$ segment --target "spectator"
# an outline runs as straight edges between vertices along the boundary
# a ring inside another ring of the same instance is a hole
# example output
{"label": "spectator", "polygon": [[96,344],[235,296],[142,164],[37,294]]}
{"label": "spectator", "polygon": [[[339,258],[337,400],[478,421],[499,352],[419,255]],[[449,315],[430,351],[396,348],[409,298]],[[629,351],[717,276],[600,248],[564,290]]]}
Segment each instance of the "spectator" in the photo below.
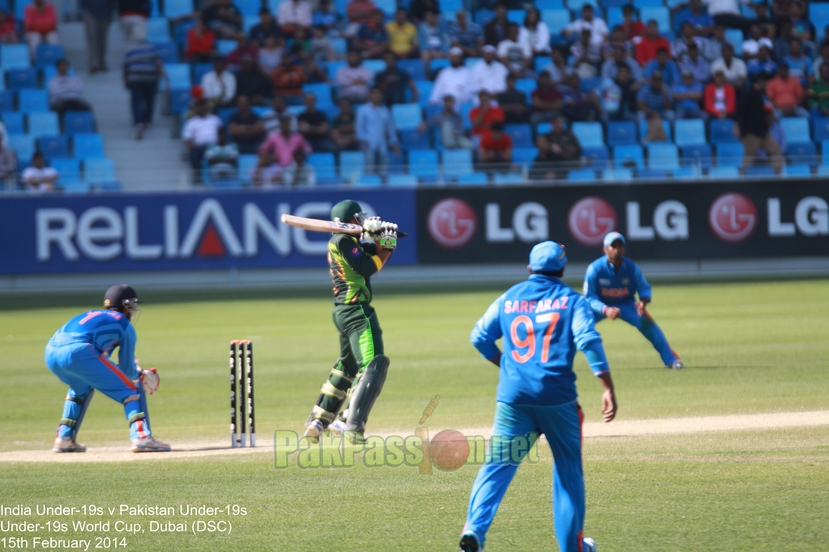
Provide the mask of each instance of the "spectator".
{"label": "spectator", "polygon": [[388,48],[392,52],[401,58],[411,58],[416,56],[418,49],[418,37],[417,28],[412,23],[408,21],[408,15],[405,9],[401,7],[395,13],[394,21],[387,23],[385,27],[389,43]]}
{"label": "spectator", "polygon": [[773,39],[778,36],[777,21],[770,18],[768,12],[768,5],[761,3],[754,3],[752,7],[756,15],[752,22],[761,26],[763,36]]}
{"label": "spectator", "polygon": [[278,41],[282,37],[275,19],[271,11],[268,7],[262,7],[259,11],[259,22],[251,28],[249,34],[250,40],[260,48],[264,46],[267,38],[272,37]]}
{"label": "spectator", "polygon": [[774,107],[778,119],[785,117],[809,117],[809,112],[802,106],[806,98],[806,94],[799,80],[790,75],[788,64],[784,61],[778,65],[778,74],[767,83],[766,90],[766,95]]}
{"label": "spectator", "polygon": [[369,85],[373,78],[372,72],[362,64],[361,54],[357,51],[352,50],[347,53],[347,66],[341,67],[337,70],[336,77],[336,82],[339,86],[339,91],[340,97],[346,98],[352,102],[357,103],[363,103],[368,100],[369,92]]}
{"label": "spectator", "polygon": [[340,151],[356,151],[360,149],[360,145],[356,133],[356,120],[351,101],[344,97],[340,97],[339,102],[340,113],[333,119],[332,126],[332,138]]}
{"label": "spectator", "polygon": [[437,14],[441,13],[441,8],[439,0],[412,0],[409,6],[409,14],[414,22],[418,24],[426,20],[426,13],[431,12]]}
{"label": "spectator", "polygon": [[119,20],[127,43],[143,43],[147,38],[147,21],[151,14],[151,10],[152,6],[150,0],[118,0],[118,4]]}
{"label": "spectator", "polygon": [[725,43],[722,49],[722,57],[718,59],[712,64],[711,68],[712,74],[718,71],[722,71],[727,82],[733,86],[736,90],[740,90],[744,87],[747,76],[747,68],[744,62],[734,56],[734,47],[729,43]]}
{"label": "spectator", "polygon": [[703,4],[703,0],[690,0],[686,6],[678,6],[681,8],[674,17],[674,29],[678,32],[686,22],[691,23],[694,29],[696,36],[706,37],[712,35],[714,28],[714,20],[709,13],[706,12]]}
{"label": "spectator", "polygon": [[225,39],[234,39],[238,33],[242,31],[243,18],[241,13],[231,0],[212,0],[204,9],[201,16],[204,20],[204,24],[214,32],[217,37]]}
{"label": "spectator", "polygon": [[202,161],[207,147],[218,142],[218,131],[223,125],[222,120],[209,112],[209,104],[204,100],[197,100],[195,107],[195,114],[187,120],[182,131],[182,137],[189,151],[189,158],[196,182],[201,182]]}
{"label": "spectator", "polygon": [[789,22],[792,26],[792,36],[801,40],[804,48],[808,51],[813,53],[815,50],[814,35],[814,27],[808,19],[803,17],[804,9],[803,5],[799,2],[795,1],[790,4]]}
{"label": "spectator", "polygon": [[807,86],[808,82],[808,77],[810,69],[811,61],[802,51],[802,44],[800,40],[796,38],[792,38],[789,42],[789,54],[782,59],[788,64],[791,75],[799,80],[803,86]]}
{"label": "spectator", "polygon": [[459,107],[463,104],[472,101],[474,92],[470,69],[464,66],[463,59],[463,52],[459,47],[454,47],[449,51],[450,66],[441,70],[435,80],[431,95],[428,103],[435,104],[439,104],[443,102],[443,98],[447,95],[452,95],[455,100],[455,105]]}
{"label": "spectator", "polygon": [[0,43],[5,44],[15,44],[19,42],[19,38],[17,32],[17,26],[13,15],[5,10],[0,9]]}
{"label": "spectator", "polygon": [[601,71],[601,78],[607,80],[614,80],[618,74],[618,70],[623,66],[627,67],[635,81],[642,80],[642,71],[635,59],[629,56],[623,47],[617,46],[613,53],[613,58],[606,61],[602,64]]}
{"label": "spectator", "polygon": [[310,44],[310,58],[316,63],[325,63],[336,60],[336,55],[332,41],[330,36],[327,32],[326,27],[322,25],[318,25],[313,27],[312,31],[313,35]]}
{"label": "spectator", "polygon": [[476,23],[468,21],[466,10],[458,10],[455,15],[455,21],[449,21],[447,24],[447,30],[452,47],[460,48],[466,57],[477,57],[481,55],[481,49],[484,44],[484,33],[481,27]]}
{"label": "spectator", "polygon": [[389,47],[389,37],[385,27],[384,19],[385,17],[382,10],[376,9],[371,18],[361,26],[353,42],[354,49],[362,53],[365,59],[380,59],[385,52]]}
{"label": "spectator", "polygon": [[735,132],[741,139],[744,148],[743,169],[753,166],[758,150],[763,149],[769,156],[776,175],[782,172],[783,158],[779,144],[770,133],[770,107],[765,103],[764,94],[766,83],[765,75],[761,73],[753,82],[753,85],[741,94],[738,101],[737,114],[737,125],[735,125]]}
{"label": "spectator", "polygon": [[312,187],[316,186],[316,173],[314,167],[307,162],[307,154],[301,149],[296,149],[293,155],[293,163],[284,169],[282,173],[282,185],[289,188],[306,187]]}
{"label": "spectator", "polygon": [[302,86],[306,81],[306,75],[302,66],[293,63],[293,56],[289,53],[283,53],[282,57],[281,64],[271,72],[271,79],[273,83],[274,90],[285,97],[285,101],[290,105],[298,105],[302,103]]}
{"label": "spectator", "polygon": [[771,50],[768,46],[763,45],[760,49],[758,56],[750,60],[746,65],[746,67],[749,77],[753,79],[758,75],[763,74],[766,80],[773,78],[777,72],[777,64],[770,58]]}
{"label": "spectator", "polygon": [[506,88],[506,78],[510,74],[504,64],[497,60],[496,55],[497,50],[494,46],[486,45],[482,48],[483,54],[483,59],[477,62],[471,69],[471,85],[475,94],[481,90],[485,90],[494,95],[501,94]]}
{"label": "spectator", "polygon": [[562,103],[562,112],[571,122],[576,121],[589,121],[598,119],[601,112],[601,105],[598,97],[595,92],[586,92],[581,89],[580,77],[576,72],[567,77],[566,85],[561,87],[561,91],[563,96]]}
{"label": "spectator", "polygon": [[721,25],[728,28],[738,29],[744,31],[748,31],[748,21],[741,16],[739,5],[740,3],[750,5],[751,0],[703,0],[707,7],[709,13],[713,18],[716,25]]}
{"label": "spectator", "polygon": [[[572,131],[567,128],[565,116],[557,114],[552,120],[552,128],[549,134],[545,137],[549,144],[549,158],[551,162],[559,164],[565,164],[571,168],[581,160],[582,154],[582,148],[578,139]],[[566,177],[566,171],[562,172],[560,167],[556,167],[556,173],[559,179]]]}
{"label": "spectator", "polygon": [[277,16],[282,33],[288,36],[294,36],[299,28],[309,30],[312,24],[312,12],[311,5],[307,2],[303,0],[287,0],[279,4]]}
{"label": "spectator", "polygon": [[376,4],[370,0],[353,0],[347,4],[346,10],[346,14],[349,24],[346,30],[346,36],[355,36],[358,32],[361,26],[371,21],[377,9]]}
{"label": "spectator", "polygon": [[108,70],[106,60],[108,32],[112,17],[113,7],[113,0],[80,0],[79,4],[85,29],[88,61],[88,69],[91,74]]}
{"label": "spectator", "polygon": [[550,143],[547,136],[539,134],[536,138],[535,142],[538,153],[531,166],[528,172],[528,176],[530,180],[545,181],[552,181],[556,179],[556,173],[554,169],[552,156],[550,150]]}
{"label": "spectator", "polygon": [[431,60],[436,59],[442,59],[447,57],[450,46],[450,39],[443,21],[439,20],[435,12],[431,11],[427,11],[422,22],[419,24],[418,37],[422,59],[425,67],[426,73],[430,73]]}
{"label": "spectator", "polygon": [[68,74],[70,64],[66,59],[62,59],[57,62],[57,74],[48,81],[49,102],[51,110],[58,112],[60,118],[62,118],[64,112],[68,110],[85,111],[92,111],[90,104],[83,97],[83,84],[79,77]]}
{"label": "spectator", "polygon": [[237,145],[228,141],[227,133],[225,129],[220,127],[217,131],[217,142],[209,145],[205,151],[204,157],[208,166],[208,172],[212,181],[224,181],[233,180],[238,177],[238,165],[239,149]]}
{"label": "spectator", "polygon": [[265,72],[269,74],[281,64],[282,56],[286,51],[279,44],[279,40],[274,36],[269,35],[265,37],[263,46],[259,50],[257,58],[260,66]]}
{"label": "spectator", "polygon": [[292,129],[292,122],[290,118],[283,116],[279,122],[279,131],[271,133],[259,148],[259,161],[257,171],[262,179],[268,182],[278,182],[284,169],[294,163],[294,154],[298,149],[307,154],[311,153],[312,149],[303,136]]}
{"label": "spectator", "polygon": [[230,137],[238,146],[240,154],[255,154],[259,146],[266,137],[264,122],[251,108],[250,100],[247,96],[241,95],[237,99],[238,110],[231,115],[228,126]]}
{"label": "spectator", "polygon": [[639,21],[634,19],[635,9],[634,5],[630,4],[625,4],[622,8],[623,22],[619,25],[622,31],[622,35],[626,41],[632,41],[636,38],[641,37],[645,32],[645,26]]}
{"label": "spectator", "polygon": [[611,59],[613,56],[616,49],[621,48],[627,57],[632,58],[634,51],[632,41],[626,39],[622,27],[619,24],[612,29],[609,40],[603,43],[601,48],[602,58],[604,60]]}
{"label": "spectator", "polygon": [[687,71],[691,72],[696,82],[705,83],[709,80],[711,73],[711,65],[700,54],[700,50],[695,42],[688,45],[688,53],[680,60],[679,67],[680,72]]}
{"label": "spectator", "polygon": [[136,140],[142,140],[145,129],[152,123],[155,100],[161,78],[167,79],[167,86],[169,90],[169,80],[165,74],[163,65],[154,46],[146,43],[131,45],[125,53],[123,76],[125,87],[129,89],[131,98],[131,106]]}
{"label": "spectator", "polygon": [[228,53],[225,59],[228,66],[235,72],[242,64],[242,58],[249,57],[254,61],[258,56],[258,47],[256,44],[249,41],[247,35],[241,33],[236,37],[237,45],[235,49]]}
{"label": "spectator", "polygon": [[633,121],[637,119],[636,113],[637,107],[637,94],[640,83],[634,82],[629,65],[624,64],[618,67],[616,78],[611,81],[605,79],[602,90],[602,106],[607,120],[620,121]]}
{"label": "spectator", "polygon": [[508,27],[507,38],[499,43],[497,47],[497,53],[499,58],[508,70],[512,74],[519,78],[532,75],[532,51],[529,44],[522,44],[518,42],[519,26],[510,22]]}
{"label": "spectator", "polygon": [[381,89],[383,93],[385,105],[391,108],[392,104],[400,104],[407,103],[406,93],[407,89],[411,94],[411,103],[417,103],[419,98],[419,93],[409,73],[397,66],[397,56],[391,52],[387,52],[384,57],[386,64],[386,68],[375,75],[374,86]]}
{"label": "spectator", "polygon": [[393,119],[390,111],[383,103],[383,93],[379,88],[373,87],[370,93],[370,101],[359,108],[357,115],[356,133],[365,157],[365,168],[366,174],[377,174],[385,177],[387,171],[388,153],[390,149],[398,156],[400,149]]}
{"label": "spectator", "polygon": [[520,29],[518,38],[518,42],[529,46],[533,55],[542,55],[549,54],[551,49],[550,44],[550,33],[548,27],[540,18],[538,9],[534,7],[530,7],[526,9],[526,14],[523,25]]}
{"label": "spectator", "polygon": [[14,150],[7,146],[8,142],[7,136],[4,133],[0,135],[0,182],[4,182],[4,187],[15,183],[17,172],[17,156]]}
{"label": "spectator", "polygon": [[635,49],[637,62],[640,66],[645,67],[647,63],[656,58],[657,52],[661,49],[665,49],[670,57],[670,44],[667,39],[659,34],[658,23],[654,20],[648,20],[645,34],[636,45]]}
{"label": "spectator", "polygon": [[669,122],[673,122],[675,115],[672,109],[672,104],[668,89],[663,80],[662,74],[657,70],[650,75],[649,83],[640,88],[637,95],[638,107],[638,117],[641,122],[651,119],[658,118]]}
{"label": "spectator", "polygon": [[499,43],[508,38],[508,27],[511,23],[507,20],[507,8],[506,4],[500,3],[495,7],[494,16],[484,27],[484,44],[491,45],[497,47]]}
{"label": "spectator", "polygon": [[31,166],[26,168],[23,172],[21,176],[23,182],[26,187],[27,191],[35,193],[44,193],[53,191],[55,182],[59,179],[59,174],[54,168],[46,166],[46,161],[42,152],[34,152],[31,162]]}
{"label": "spectator", "polygon": [[591,31],[586,28],[582,30],[578,41],[571,46],[571,54],[574,59],[573,66],[574,68],[582,78],[592,78],[596,76],[598,72],[598,67],[601,62],[601,48],[591,41]]}
{"label": "spectator", "polygon": [[533,110],[531,121],[534,126],[543,121],[550,121],[559,116],[562,108],[562,96],[555,87],[552,82],[549,73],[543,71],[539,76],[536,90],[533,91],[531,95]]}
{"label": "spectator", "polygon": [[750,24],[750,37],[742,43],[742,58],[747,61],[757,57],[761,46],[765,46],[772,50],[773,50],[773,44],[771,39],[763,36],[761,27],[756,24]]}
{"label": "spectator", "polygon": [[551,64],[546,66],[543,71],[550,73],[553,83],[557,85],[564,83],[570,75],[575,73],[574,69],[568,66],[561,50],[556,48],[551,51]]}
{"label": "spectator", "polygon": [[722,49],[725,44],[730,44],[725,37],[726,27],[719,25],[714,27],[712,36],[703,44],[702,51],[703,56],[708,62],[713,62],[722,57]]}
{"label": "spectator", "polygon": [[736,94],[733,86],[726,81],[725,75],[722,70],[716,70],[714,74],[713,82],[707,85],[705,89],[705,99],[704,104],[705,110],[709,115],[718,119],[730,118],[734,116],[736,109]]}
{"label": "spectator", "polygon": [[829,63],[829,40],[824,40],[820,47],[820,55],[813,61],[811,71],[812,77],[814,81],[819,77],[820,73],[819,72],[820,66],[826,63]]}
{"label": "spectator", "polygon": [[26,40],[29,46],[32,59],[34,59],[36,51],[38,45],[44,42],[50,44],[59,44],[59,39],[57,29],[58,22],[55,8],[52,3],[48,3],[44,0],[34,0],[34,2],[25,6],[23,27]]}
{"label": "spectator", "polygon": [[648,80],[654,71],[659,71],[662,75],[665,85],[670,88],[675,84],[679,82],[680,78],[679,72],[676,63],[669,58],[668,49],[660,48],[657,52],[656,58],[647,63],[644,69],[644,78]]}
{"label": "spectator", "polygon": [[230,105],[236,94],[237,81],[235,75],[227,70],[227,64],[223,58],[216,58],[213,63],[213,69],[202,76],[201,85],[203,92],[203,97],[210,103],[211,107]]}
{"label": "spectator", "polygon": [[251,103],[255,105],[267,105],[272,97],[273,93],[272,88],[272,82],[268,77],[256,63],[254,58],[250,56],[244,56],[241,61],[241,68],[236,77],[236,98],[238,103],[238,99],[244,96]]}
{"label": "spectator", "polygon": [[442,146],[446,149],[472,149],[472,142],[466,135],[462,118],[457,112],[455,108],[455,101],[453,96],[448,95],[444,97],[444,110],[434,114],[426,121],[420,123],[418,129],[421,134],[426,132],[428,128],[437,128],[440,134]]}
{"label": "spectator", "polygon": [[184,60],[191,62],[208,62],[212,60],[215,54],[216,34],[205,25],[202,17],[198,16],[195,20],[195,26],[187,32],[186,47],[184,54]]}
{"label": "spectator", "polygon": [[479,146],[479,159],[482,164],[487,165],[494,165],[494,169],[508,169],[512,161],[513,145],[512,139],[508,134],[504,132],[504,123],[499,121],[493,123],[491,128],[482,136]]}
{"label": "spectator", "polygon": [[315,27],[322,27],[327,35],[331,37],[339,37],[340,33],[339,28],[341,17],[333,7],[330,0],[320,0],[318,7],[312,14],[312,25]]}
{"label": "spectator", "polygon": [[703,89],[702,84],[696,81],[692,72],[687,70],[682,73],[680,81],[672,86],[672,98],[675,103],[675,119],[707,119],[707,114],[701,110],[700,103],[703,98]]}
{"label": "spectator", "polygon": [[829,64],[820,65],[820,79],[815,82],[810,86],[808,91],[809,103],[813,117],[825,117],[829,116]]}
{"label": "spectator", "polygon": [[479,97],[479,105],[475,107],[470,111],[469,116],[472,126],[472,135],[483,135],[491,128],[493,123],[498,122],[504,123],[505,115],[501,107],[491,102],[491,95],[485,90],[481,90],[478,95]]}
{"label": "spectator", "polygon": [[[516,78],[512,75],[507,75],[506,78],[507,89],[497,95],[497,102],[504,112],[506,123],[525,123],[529,121],[530,111],[527,101],[526,93],[516,89]],[[549,75],[549,73],[543,73],[539,77],[540,80],[544,75]]]}
{"label": "spectator", "polygon": [[582,7],[582,18],[571,22],[563,31],[564,36],[569,37],[579,37],[584,29],[589,29],[591,32],[591,42],[600,47],[607,38],[609,32],[606,24],[603,19],[594,16],[594,7],[590,4],[584,4]]}
{"label": "spectator", "polygon": [[691,44],[695,44],[699,49],[706,41],[704,38],[696,36],[693,26],[690,22],[687,22],[682,25],[681,31],[681,35],[674,43],[672,47],[672,55],[675,60],[680,60],[686,55]]}
{"label": "spectator", "polygon": [[279,132],[281,120],[287,117],[291,125],[291,132],[298,132],[298,127],[296,117],[289,111],[287,103],[284,97],[280,94],[275,94],[272,101],[272,109],[264,115],[263,120],[265,130],[268,135]]}
{"label": "spectator", "polygon": [[314,152],[329,153],[337,152],[336,146],[330,137],[330,127],[327,115],[323,112],[317,109],[317,99],[315,94],[305,94],[304,99],[306,110],[298,116],[298,122],[299,130],[302,135],[311,146]]}

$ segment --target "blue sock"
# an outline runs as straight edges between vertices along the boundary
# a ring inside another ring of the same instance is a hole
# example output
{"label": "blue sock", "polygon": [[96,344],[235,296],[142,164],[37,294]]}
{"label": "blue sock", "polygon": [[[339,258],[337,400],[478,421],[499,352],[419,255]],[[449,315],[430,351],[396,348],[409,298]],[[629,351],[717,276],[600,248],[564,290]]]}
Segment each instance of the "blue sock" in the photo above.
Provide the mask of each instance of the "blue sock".
{"label": "blue sock", "polygon": [[125,415],[130,425],[130,439],[150,437],[151,433],[149,426],[145,422],[145,413],[141,411],[139,400],[133,400],[124,404]]}

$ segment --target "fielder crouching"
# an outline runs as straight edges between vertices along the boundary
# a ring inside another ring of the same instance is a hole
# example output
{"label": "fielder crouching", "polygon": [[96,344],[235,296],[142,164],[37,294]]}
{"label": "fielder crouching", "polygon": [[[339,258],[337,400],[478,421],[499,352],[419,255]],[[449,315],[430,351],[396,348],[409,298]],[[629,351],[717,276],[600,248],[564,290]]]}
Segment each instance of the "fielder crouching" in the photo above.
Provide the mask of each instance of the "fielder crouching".
{"label": "fielder crouching", "polygon": [[[159,378],[154,368],[142,370],[133,356],[137,338],[133,324],[139,311],[137,294],[133,288],[125,284],[111,286],[105,295],[104,309],[85,312],[71,319],[53,335],[45,349],[45,360],[48,368],[64,383],[70,386],[67,395],[53,450],[57,453],[86,452],[86,445],[76,443],[76,438],[85,414],[96,389],[123,405],[130,430],[132,452],[163,452],[171,450],[169,445],[155,440],[151,433],[145,394],[152,395],[158,388]],[[117,365],[109,359],[116,346],[119,350]]]}
{"label": "fielder crouching", "polygon": [[353,200],[344,200],[334,206],[331,215],[332,221],[362,225],[370,242],[364,242],[349,234],[334,233],[328,244],[328,259],[333,282],[334,300],[333,321],[339,333],[340,356],[324,384],[306,425],[305,438],[316,444],[322,431],[328,428],[345,437],[351,444],[363,444],[367,420],[374,403],[382,389],[390,361],[384,354],[381,328],[375,311],[371,305],[372,295],[370,277],[381,269],[390,258],[397,242],[397,225],[381,221],[378,217],[366,218],[360,205]]}

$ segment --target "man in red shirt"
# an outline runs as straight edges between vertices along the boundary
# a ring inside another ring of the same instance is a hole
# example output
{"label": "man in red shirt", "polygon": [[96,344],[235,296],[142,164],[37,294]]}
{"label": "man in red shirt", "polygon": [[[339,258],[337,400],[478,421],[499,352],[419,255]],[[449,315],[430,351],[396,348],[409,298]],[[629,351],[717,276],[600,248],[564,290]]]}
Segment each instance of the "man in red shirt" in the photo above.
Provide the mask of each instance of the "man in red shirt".
{"label": "man in red shirt", "polygon": [[531,97],[533,112],[531,121],[534,126],[543,121],[551,121],[558,113],[562,107],[562,96],[554,86],[549,72],[543,70],[538,77],[538,84],[537,89],[532,92]]}
{"label": "man in red shirt", "polygon": [[513,145],[511,137],[503,131],[504,123],[499,121],[493,123],[490,129],[485,132],[481,139],[479,146],[479,158],[482,164],[498,164],[502,168],[506,169],[512,162]]}
{"label": "man in red shirt", "polygon": [[809,113],[802,105],[805,98],[805,93],[799,79],[795,78],[790,75],[790,69],[787,61],[781,61],[778,65],[778,71],[777,76],[769,81],[766,88],[766,95],[775,108],[776,112],[778,118],[794,116],[799,117],[809,117]]}
{"label": "man in red shirt", "polygon": [[275,91],[285,97],[286,102],[290,105],[301,105],[303,101],[303,94],[302,87],[306,80],[306,75],[303,67],[293,63],[293,55],[285,52],[282,56],[282,63],[272,71],[271,77]]}
{"label": "man in red shirt", "polygon": [[482,135],[491,128],[492,124],[496,122],[504,123],[505,115],[502,108],[491,103],[491,95],[485,90],[481,90],[479,94],[480,105],[471,110],[469,115],[473,126],[472,135]]}
{"label": "man in red shirt", "polygon": [[620,25],[625,35],[625,40],[632,40],[637,37],[641,37],[645,32],[645,27],[641,22],[634,19],[634,8],[633,4],[627,4],[622,7],[623,21]]}
{"label": "man in red shirt", "polygon": [[57,32],[57,15],[54,5],[43,0],[34,0],[34,3],[26,6],[24,13],[24,30],[26,40],[30,48],[32,59],[34,58],[37,46],[43,42],[50,44],[59,44],[59,38]]}
{"label": "man in red shirt", "polygon": [[215,54],[215,49],[216,37],[215,33],[206,26],[201,16],[195,18],[196,25],[188,31],[186,41],[186,48],[184,54],[185,60],[192,62],[210,62]]}
{"label": "man in red shirt", "polygon": [[658,50],[663,48],[667,50],[670,55],[671,49],[669,41],[664,37],[659,34],[658,23],[654,20],[648,20],[645,35],[640,38],[635,47],[636,59],[640,66],[643,67],[650,61],[656,57]]}

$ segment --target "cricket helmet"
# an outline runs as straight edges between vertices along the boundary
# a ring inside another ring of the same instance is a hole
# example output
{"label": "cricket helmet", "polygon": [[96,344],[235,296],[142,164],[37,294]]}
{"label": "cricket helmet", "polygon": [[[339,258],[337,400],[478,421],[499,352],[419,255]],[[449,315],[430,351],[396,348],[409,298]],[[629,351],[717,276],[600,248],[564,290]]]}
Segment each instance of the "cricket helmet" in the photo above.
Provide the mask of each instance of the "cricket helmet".
{"label": "cricket helmet", "polygon": [[357,219],[357,223],[360,224],[363,213],[361,206],[355,200],[343,200],[335,205],[332,209],[331,214],[331,221],[347,223],[353,219]]}
{"label": "cricket helmet", "polygon": [[115,309],[120,310],[125,307],[133,316],[138,312],[137,304],[139,303],[136,290],[127,284],[118,284],[109,288],[105,294],[104,301],[104,307],[108,309]]}

